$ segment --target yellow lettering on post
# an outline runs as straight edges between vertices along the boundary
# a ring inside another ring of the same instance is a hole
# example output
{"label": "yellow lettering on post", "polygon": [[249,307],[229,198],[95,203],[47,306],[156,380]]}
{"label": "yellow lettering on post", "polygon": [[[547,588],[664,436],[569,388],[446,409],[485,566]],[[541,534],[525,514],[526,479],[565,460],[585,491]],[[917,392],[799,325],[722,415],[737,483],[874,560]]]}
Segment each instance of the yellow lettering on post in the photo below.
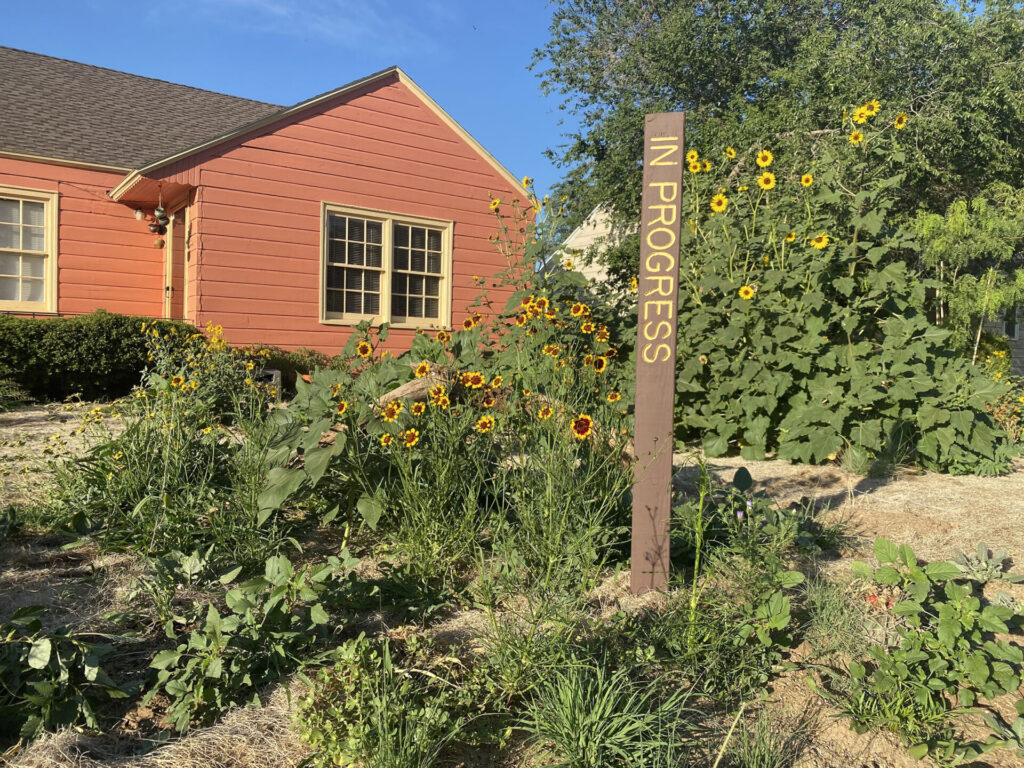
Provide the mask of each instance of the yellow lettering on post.
{"label": "yellow lettering on post", "polygon": [[[646,239],[646,244],[651,248],[656,250],[663,251],[668,249],[675,245],[677,236],[673,230],[667,227],[658,227],[648,231]],[[661,233],[668,238],[662,243],[658,243],[654,242],[655,235]]]}
{"label": "yellow lettering on post", "polygon": [[[652,181],[647,185],[652,188],[657,188],[660,200],[664,203],[671,203],[675,201],[678,195],[678,183],[671,181],[664,181],[660,182]],[[666,196],[666,191],[670,191],[670,196]]]}
{"label": "yellow lettering on post", "polygon": [[658,155],[650,162],[650,166],[674,166],[679,164],[675,161],[665,161],[666,158],[670,157],[677,152],[679,148],[678,144],[674,144],[661,146],[656,146],[652,144],[651,148],[655,153],[662,152]]}
{"label": "yellow lettering on post", "polygon": [[[677,217],[678,205],[655,205],[649,206],[649,210],[659,210],[660,212],[658,216],[648,222],[651,226],[660,222],[666,226],[670,226],[675,223]],[[666,213],[672,214],[666,219]]]}
{"label": "yellow lettering on post", "polygon": [[657,344],[646,344],[643,349],[641,354],[641,358],[644,362],[649,363],[666,362],[671,356],[671,349],[667,344],[663,343]]}
{"label": "yellow lettering on post", "polygon": [[[675,295],[676,287],[676,281],[673,275],[647,275],[644,280],[652,281],[657,284],[650,289],[645,291],[644,296],[658,296],[671,297]],[[645,307],[647,303],[645,300]]]}

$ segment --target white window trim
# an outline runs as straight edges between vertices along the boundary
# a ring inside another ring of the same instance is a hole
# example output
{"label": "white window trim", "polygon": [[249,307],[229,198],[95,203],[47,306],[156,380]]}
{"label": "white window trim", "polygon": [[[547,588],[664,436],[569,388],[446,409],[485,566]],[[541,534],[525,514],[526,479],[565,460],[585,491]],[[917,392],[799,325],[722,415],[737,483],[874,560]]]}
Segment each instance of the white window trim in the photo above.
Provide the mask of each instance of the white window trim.
{"label": "white window trim", "polygon": [[[374,326],[387,322],[392,329],[450,329],[452,310],[452,237],[454,222],[449,220],[438,220],[367,208],[353,207],[325,202],[321,202],[320,231],[319,290],[319,323],[326,325],[352,326],[368,321]],[[380,304],[381,312],[377,315],[360,315],[348,314],[343,317],[327,316],[326,305],[326,278],[328,246],[328,217],[330,213],[374,220],[382,222],[382,278]],[[442,264],[439,297],[440,318],[407,319],[401,322],[391,322],[391,277],[393,273],[393,227],[395,223],[429,227],[441,230],[442,238],[441,250]]]}
{"label": "white window trim", "polygon": [[45,285],[44,301],[40,302],[31,302],[0,300],[0,311],[19,313],[40,313],[55,314],[57,310],[57,288],[58,270],[57,266],[58,242],[58,193],[54,191],[0,185],[0,197],[12,198],[45,203],[45,254],[46,262],[44,275]]}

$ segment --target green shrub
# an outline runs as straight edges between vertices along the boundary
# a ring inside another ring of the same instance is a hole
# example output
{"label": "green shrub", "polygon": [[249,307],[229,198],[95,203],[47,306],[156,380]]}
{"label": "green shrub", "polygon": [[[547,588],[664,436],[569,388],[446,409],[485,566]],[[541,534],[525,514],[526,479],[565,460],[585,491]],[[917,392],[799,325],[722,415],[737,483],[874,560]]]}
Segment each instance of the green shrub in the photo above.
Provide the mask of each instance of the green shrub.
{"label": "green shrub", "polygon": [[37,605],[18,609],[8,622],[0,623],[0,741],[33,738],[41,731],[80,723],[93,728],[100,727],[95,705],[104,699],[123,698],[127,695],[101,668],[100,663],[113,652],[113,646],[88,642],[84,636],[64,627],[52,632],[43,632],[40,619],[43,609]]}
{"label": "green shrub", "polygon": [[26,390],[19,384],[11,379],[5,378],[0,378],[0,413],[8,411],[20,405],[30,402],[32,398]]}
{"label": "green shrub", "polygon": [[[848,114],[842,133],[789,137],[790,144],[758,155],[760,168],[726,160],[719,171],[696,162],[687,176],[681,246],[687,256],[681,271],[676,412],[677,435],[688,440],[699,436],[709,457],[736,450],[749,459],[763,459],[769,452],[791,461],[820,463],[846,452],[857,454],[857,466],[911,459],[934,471],[992,473],[1006,471],[1011,454],[1006,437],[986,408],[1006,387],[986,376],[949,343],[950,331],[932,325],[925,310],[927,285],[909,267],[920,248],[912,231],[895,223],[888,213],[898,205],[904,154],[892,117],[865,117],[865,125],[852,124]],[[813,162],[787,164],[788,158],[810,156]]]}
{"label": "green shrub", "polygon": [[76,393],[87,399],[111,399],[124,395],[140,381],[142,371],[148,366],[146,338],[140,332],[140,324],[147,323],[159,333],[181,337],[197,332],[194,327],[184,322],[159,320],[114,314],[99,310],[90,314],[74,317],[31,319],[0,315],[0,379],[11,379],[35,397],[60,400]]}
{"label": "green shrub", "polygon": [[457,740],[468,740],[473,722],[487,710],[489,695],[481,677],[458,660],[414,635],[397,648],[390,641],[369,640],[362,635],[338,647],[334,666],[320,671],[312,688],[299,702],[298,727],[305,740],[316,750],[311,763],[316,766],[359,765],[368,768],[427,768],[436,764],[447,747]]}

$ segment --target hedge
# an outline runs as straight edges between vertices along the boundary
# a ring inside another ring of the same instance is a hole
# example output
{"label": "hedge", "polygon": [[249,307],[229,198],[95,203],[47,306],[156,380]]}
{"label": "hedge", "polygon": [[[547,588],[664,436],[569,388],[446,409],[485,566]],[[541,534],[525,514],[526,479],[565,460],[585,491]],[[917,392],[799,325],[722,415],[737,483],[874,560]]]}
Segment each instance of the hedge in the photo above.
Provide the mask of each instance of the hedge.
{"label": "hedge", "polygon": [[179,334],[197,333],[197,328],[187,323],[115,314],[98,310],[90,314],[72,317],[34,319],[0,315],[0,380],[8,379],[18,384],[36,398],[58,400],[77,394],[87,399],[110,399],[124,395],[138,382],[147,362],[146,342],[140,327],[144,321],[164,333],[176,326]]}

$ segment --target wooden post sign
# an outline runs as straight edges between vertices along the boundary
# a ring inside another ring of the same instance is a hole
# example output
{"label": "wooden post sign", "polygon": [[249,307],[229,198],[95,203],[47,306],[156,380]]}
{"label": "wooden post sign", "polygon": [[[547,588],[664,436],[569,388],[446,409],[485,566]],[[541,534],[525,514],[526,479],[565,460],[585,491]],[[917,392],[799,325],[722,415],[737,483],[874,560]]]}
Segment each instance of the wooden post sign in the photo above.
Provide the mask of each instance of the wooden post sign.
{"label": "wooden post sign", "polygon": [[634,448],[637,461],[633,489],[631,565],[631,589],[634,595],[664,587],[668,579],[675,380],[680,222],[685,130],[685,114],[680,112],[645,115],[640,260],[638,283],[638,326]]}

